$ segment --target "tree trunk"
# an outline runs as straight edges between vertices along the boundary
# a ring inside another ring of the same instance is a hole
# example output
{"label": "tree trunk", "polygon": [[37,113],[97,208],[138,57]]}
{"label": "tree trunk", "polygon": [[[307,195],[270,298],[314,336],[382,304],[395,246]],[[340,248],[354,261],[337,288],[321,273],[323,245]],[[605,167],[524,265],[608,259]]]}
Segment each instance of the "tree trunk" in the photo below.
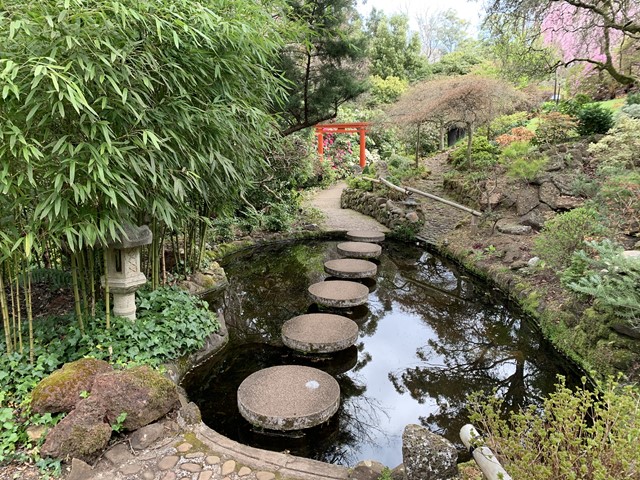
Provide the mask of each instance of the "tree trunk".
{"label": "tree trunk", "polygon": [[473,126],[471,123],[467,123],[467,145],[466,160],[467,166],[470,166],[471,164],[472,142],[473,138]]}

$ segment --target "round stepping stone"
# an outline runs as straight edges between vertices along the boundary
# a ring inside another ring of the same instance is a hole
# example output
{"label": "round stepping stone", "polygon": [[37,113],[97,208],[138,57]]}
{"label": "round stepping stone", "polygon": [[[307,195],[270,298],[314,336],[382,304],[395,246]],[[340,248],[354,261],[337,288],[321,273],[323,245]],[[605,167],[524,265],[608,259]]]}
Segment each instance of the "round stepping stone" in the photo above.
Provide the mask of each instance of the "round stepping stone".
{"label": "round stepping stone", "polygon": [[356,279],[375,276],[377,272],[377,265],[366,260],[358,259],[337,259],[335,260],[331,260],[324,263],[324,270],[329,274],[339,278],[356,278]]}
{"label": "round stepping stone", "polygon": [[340,390],[338,383],[331,375],[314,368],[297,365],[286,365],[267,368],[254,373],[245,379],[238,388],[237,399],[240,413],[249,422],[264,428],[283,431],[298,430],[312,427],[327,421],[339,408]]}
{"label": "round stepping stone", "polygon": [[365,286],[359,283],[349,281],[338,280],[334,281],[329,281],[321,282],[311,285],[308,289],[309,294],[315,302],[325,306],[343,308],[357,306],[366,303],[368,299],[369,289]]}
{"label": "round stepping stone", "polygon": [[283,325],[281,333],[283,343],[291,349],[307,353],[331,353],[346,349],[356,342],[358,335],[358,327],[356,323],[348,318],[338,315],[317,313],[297,316],[289,320]]}
{"label": "round stepping stone", "polygon": [[351,230],[346,233],[346,239],[356,242],[381,242],[385,240],[385,234],[376,230]]}
{"label": "round stepping stone", "polygon": [[337,249],[340,254],[347,257],[361,258],[376,258],[380,256],[382,250],[381,246],[373,243],[359,242],[344,242],[337,245]]}

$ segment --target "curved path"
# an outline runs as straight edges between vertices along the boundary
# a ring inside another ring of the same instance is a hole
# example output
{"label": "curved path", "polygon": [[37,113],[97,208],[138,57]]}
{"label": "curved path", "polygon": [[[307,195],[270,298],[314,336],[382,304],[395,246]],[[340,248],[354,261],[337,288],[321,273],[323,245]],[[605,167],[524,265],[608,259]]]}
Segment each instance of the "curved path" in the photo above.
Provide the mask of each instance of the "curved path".
{"label": "curved path", "polygon": [[321,229],[327,231],[371,230],[376,230],[382,232],[390,232],[388,228],[372,218],[350,209],[342,209],[340,205],[340,199],[342,192],[346,187],[346,183],[342,182],[325,189],[317,192],[306,202],[308,206],[314,207],[323,213],[324,219],[320,225]]}

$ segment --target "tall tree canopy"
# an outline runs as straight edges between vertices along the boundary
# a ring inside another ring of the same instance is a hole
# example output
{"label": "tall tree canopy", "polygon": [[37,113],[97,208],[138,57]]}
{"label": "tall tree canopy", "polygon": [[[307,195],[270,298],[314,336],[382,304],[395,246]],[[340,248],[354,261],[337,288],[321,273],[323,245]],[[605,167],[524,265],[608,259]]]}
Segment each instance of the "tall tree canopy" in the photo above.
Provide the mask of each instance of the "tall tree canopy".
{"label": "tall tree canopy", "polygon": [[287,0],[288,8],[286,16],[293,38],[281,54],[280,67],[287,82],[287,96],[282,115],[284,123],[282,133],[286,135],[314,125],[319,122],[335,117],[340,105],[365,91],[365,72],[364,67],[365,41],[354,0]]}
{"label": "tall tree canopy", "polygon": [[640,68],[637,59],[625,62],[621,55],[637,55],[640,41],[640,8],[636,0],[489,0],[488,11],[489,15],[502,15],[516,25],[536,24],[540,26],[540,32],[547,42],[553,43],[561,49],[563,56],[562,64],[569,65],[578,62],[586,63],[599,70],[608,72],[614,79],[623,84],[635,84],[640,77]]}
{"label": "tall tree canopy", "polygon": [[422,50],[431,62],[437,61],[444,55],[454,52],[464,43],[470,39],[468,32],[470,26],[468,21],[460,18],[453,9],[448,9],[444,11],[438,11],[431,13],[426,11],[418,15],[417,19],[419,35],[422,43]]}
{"label": "tall tree canopy", "polygon": [[393,15],[389,18],[374,9],[369,18],[367,28],[370,36],[369,55],[371,75],[376,75],[384,79],[391,76],[406,80],[417,80],[425,77],[427,73],[427,63],[426,58],[421,52],[421,45],[418,33],[409,31],[408,17],[404,15]]}

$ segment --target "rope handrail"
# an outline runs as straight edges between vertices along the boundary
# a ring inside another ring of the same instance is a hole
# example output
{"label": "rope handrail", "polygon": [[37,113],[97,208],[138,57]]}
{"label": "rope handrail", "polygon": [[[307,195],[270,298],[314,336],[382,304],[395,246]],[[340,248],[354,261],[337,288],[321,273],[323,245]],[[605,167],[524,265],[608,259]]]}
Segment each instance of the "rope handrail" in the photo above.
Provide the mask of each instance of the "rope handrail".
{"label": "rope handrail", "polygon": [[366,180],[377,183],[382,183],[388,187],[409,195],[409,194],[414,193],[440,202],[471,214],[477,217],[483,216],[482,212],[470,208],[460,204],[437,196],[432,194],[409,187],[400,187],[393,184],[387,180],[381,177],[378,179],[364,176],[360,177]]}

